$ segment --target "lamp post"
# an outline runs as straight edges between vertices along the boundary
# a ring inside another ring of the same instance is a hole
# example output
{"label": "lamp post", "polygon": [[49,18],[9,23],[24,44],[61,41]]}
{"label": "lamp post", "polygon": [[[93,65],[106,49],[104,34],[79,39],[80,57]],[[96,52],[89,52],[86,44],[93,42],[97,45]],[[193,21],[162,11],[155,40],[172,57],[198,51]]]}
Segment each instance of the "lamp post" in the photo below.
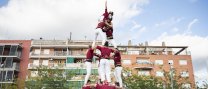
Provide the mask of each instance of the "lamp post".
{"label": "lamp post", "polygon": [[41,50],[42,43],[42,39],[44,38],[40,37],[40,50],[38,62],[40,63]]}
{"label": "lamp post", "polygon": [[172,63],[169,63],[170,67],[170,73],[171,85],[171,89],[175,89],[173,87],[174,84],[173,83],[173,67]]}

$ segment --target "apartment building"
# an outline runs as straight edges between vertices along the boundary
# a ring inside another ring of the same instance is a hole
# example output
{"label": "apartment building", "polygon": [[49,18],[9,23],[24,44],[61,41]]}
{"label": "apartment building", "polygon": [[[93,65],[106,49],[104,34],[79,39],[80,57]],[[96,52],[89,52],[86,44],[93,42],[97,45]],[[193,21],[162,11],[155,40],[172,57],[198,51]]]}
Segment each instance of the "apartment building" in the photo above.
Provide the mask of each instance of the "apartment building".
{"label": "apartment building", "polygon": [[[38,75],[37,67],[42,66],[46,66],[51,69],[58,69],[67,71],[71,71],[75,72],[76,76],[71,79],[73,80],[69,80],[75,82],[79,85],[80,88],[83,84],[83,79],[86,73],[86,70],[83,63],[86,56],[85,55],[86,50],[87,52],[88,46],[92,44],[92,41],[82,40],[76,40],[78,41],[72,40],[32,40],[31,47],[30,58],[28,66],[28,79],[32,77],[37,77]],[[97,66],[96,62],[92,64],[93,68],[92,73],[94,75],[98,75]],[[98,42],[98,44],[101,44],[101,42]]]}
{"label": "apartment building", "polygon": [[134,74],[143,75],[148,76],[149,75],[163,78],[165,74],[163,73],[167,72],[168,73],[173,72],[177,75],[175,76],[180,76],[185,79],[186,78],[188,78],[187,82],[185,82],[183,83],[183,87],[192,88],[196,87],[195,86],[194,74],[193,69],[192,61],[190,51],[188,51],[188,47],[186,46],[165,46],[165,45],[164,41],[161,46],[148,46],[148,44],[147,42],[144,46],[143,44],[139,44],[138,46],[134,46],[130,44],[127,46],[119,46],[119,49],[122,53],[122,61],[123,67],[125,67],[131,70],[130,72]]}
{"label": "apartment building", "polygon": [[[28,59],[29,59],[30,45],[31,41],[29,40],[0,40],[0,61],[1,65],[0,72],[0,80],[1,88],[7,84],[9,84],[20,83],[17,81],[16,83],[15,80],[20,79],[22,81],[24,81],[26,78]],[[24,85],[24,83],[21,84]],[[20,89],[20,86],[19,87]]]}
{"label": "apartment building", "polygon": [[[187,46],[167,46],[163,42],[161,46],[149,46],[148,43],[136,45],[131,45],[130,41],[128,45],[119,45],[118,48],[121,52],[122,56],[122,64],[124,68],[130,69],[129,73],[124,73],[124,75],[128,76],[128,74],[148,75],[160,77],[164,77],[165,70],[167,73],[171,70],[175,71],[177,75],[179,75],[184,78],[189,78],[187,79],[191,82],[184,83],[184,86],[193,88],[195,83],[194,78],[192,62],[191,55],[189,51]],[[70,70],[74,70],[78,76],[73,77],[72,81],[77,82],[77,84],[80,88],[83,84],[83,80],[86,73],[86,72],[83,61],[85,58],[85,53],[88,47],[88,45],[92,45],[92,41],[88,40],[32,40],[31,45],[31,49],[28,67],[28,78],[35,77],[37,77],[38,71],[36,70],[38,66],[47,66],[48,68],[55,69]],[[93,68],[92,72],[93,76],[98,74],[96,60],[93,64]],[[101,44],[100,40],[97,44]],[[113,62],[111,59],[111,63],[113,66]]]}

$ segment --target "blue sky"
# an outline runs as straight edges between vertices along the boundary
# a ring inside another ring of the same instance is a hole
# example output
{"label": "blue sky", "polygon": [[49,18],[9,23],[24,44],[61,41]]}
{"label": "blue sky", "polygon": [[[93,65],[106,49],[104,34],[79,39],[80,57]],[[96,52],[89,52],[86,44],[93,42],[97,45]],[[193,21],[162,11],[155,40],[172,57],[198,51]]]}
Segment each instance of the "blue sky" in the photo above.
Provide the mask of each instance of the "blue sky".
{"label": "blue sky", "polygon": [[0,0],[0,7],[6,5],[7,5],[7,4],[9,0]]}
{"label": "blue sky", "polygon": [[[196,80],[200,80],[204,78],[208,78],[208,52],[207,48],[208,42],[208,4],[208,0],[108,0],[108,9],[111,10],[115,13],[113,22],[114,26],[114,37],[117,44],[127,44],[128,40],[132,40],[133,44],[136,45],[139,43],[147,41],[152,45],[161,45],[162,41],[165,41],[167,45],[188,46],[192,54],[194,69]],[[43,37],[45,39],[60,39],[64,40],[69,38],[69,33],[72,32],[72,39],[78,40],[83,40],[86,35],[89,40],[94,39],[94,30],[97,24],[97,20],[104,11],[104,0],[0,0],[0,39],[39,39],[39,37]]]}
{"label": "blue sky", "polygon": [[[207,19],[208,13],[208,5],[207,7],[208,1],[206,0],[197,0],[194,2],[193,2],[190,0],[151,0],[147,6],[146,4],[143,8],[143,12],[139,15],[134,17],[133,20],[147,27],[147,31],[142,34],[140,36],[142,39],[137,40],[142,42],[146,41],[149,41],[159,36],[164,32],[166,32],[170,34],[170,35],[175,34],[182,33],[187,29],[187,25],[194,19],[198,19],[198,20],[192,27],[192,34],[198,35],[204,37],[208,35],[207,29],[208,27],[207,22],[208,24],[208,17]],[[166,23],[165,25],[157,28],[154,25],[164,21]],[[173,23],[172,24],[171,19],[181,19],[181,21],[177,23]],[[180,29],[176,32],[172,31],[172,28],[177,28]],[[123,30],[131,28],[127,25]],[[129,23],[130,26],[133,24]],[[145,35],[147,34],[152,34],[150,35]],[[169,26],[168,24],[169,22]]]}

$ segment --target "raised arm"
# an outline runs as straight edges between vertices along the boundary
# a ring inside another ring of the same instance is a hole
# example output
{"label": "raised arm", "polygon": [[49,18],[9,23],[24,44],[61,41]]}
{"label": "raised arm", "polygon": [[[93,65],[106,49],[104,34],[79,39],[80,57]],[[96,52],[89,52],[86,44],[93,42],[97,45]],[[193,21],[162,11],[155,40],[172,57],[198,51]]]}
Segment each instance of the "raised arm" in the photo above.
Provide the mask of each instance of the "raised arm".
{"label": "raised arm", "polygon": [[96,41],[93,41],[92,46],[93,51],[95,48],[96,50]]}
{"label": "raised arm", "polygon": [[105,12],[107,12],[107,0],[105,2]]}

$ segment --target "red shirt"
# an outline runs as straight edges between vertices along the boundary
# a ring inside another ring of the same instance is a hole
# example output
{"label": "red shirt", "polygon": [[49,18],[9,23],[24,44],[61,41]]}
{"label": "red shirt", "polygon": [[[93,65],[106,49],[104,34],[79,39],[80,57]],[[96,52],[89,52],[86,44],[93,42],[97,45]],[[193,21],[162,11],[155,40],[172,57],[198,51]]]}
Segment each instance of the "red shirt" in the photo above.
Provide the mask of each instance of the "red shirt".
{"label": "red shirt", "polygon": [[106,58],[106,59],[110,58],[110,53],[115,51],[107,47],[96,46],[98,47],[95,47],[101,51],[101,56],[102,58]]}
{"label": "red shirt", "polygon": [[86,59],[91,60],[92,60],[93,56],[93,54],[94,50],[91,48],[89,48],[86,55]]}
{"label": "red shirt", "polygon": [[109,14],[106,8],[105,11],[103,15],[104,16],[103,21],[107,20],[109,16]]}
{"label": "red shirt", "polygon": [[87,86],[82,87],[82,89],[91,89],[91,87],[89,85]]}
{"label": "red shirt", "polygon": [[114,86],[107,85],[103,84],[105,85],[99,84],[97,84],[96,87],[96,89],[116,89],[116,87]]}
{"label": "red shirt", "polygon": [[121,56],[119,51],[115,51],[114,60],[115,67],[116,66],[121,65]]}
{"label": "red shirt", "polygon": [[113,29],[112,28],[108,28],[106,32],[106,36],[109,37],[113,37]]}

